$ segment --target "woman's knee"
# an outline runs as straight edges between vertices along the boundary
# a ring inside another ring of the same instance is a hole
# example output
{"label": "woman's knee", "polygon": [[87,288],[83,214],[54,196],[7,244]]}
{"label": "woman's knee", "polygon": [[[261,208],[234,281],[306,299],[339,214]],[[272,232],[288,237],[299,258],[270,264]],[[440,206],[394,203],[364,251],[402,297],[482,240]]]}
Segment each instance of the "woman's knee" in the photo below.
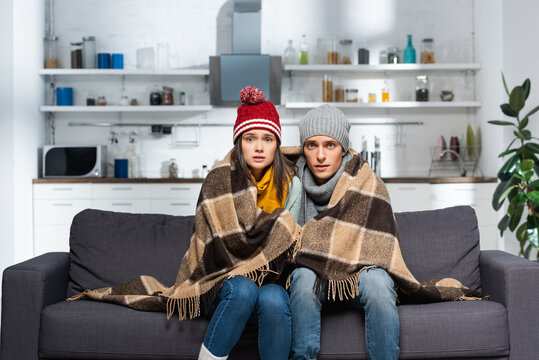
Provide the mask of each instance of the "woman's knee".
{"label": "woman's knee", "polygon": [[289,307],[289,298],[288,294],[285,289],[281,286],[274,284],[268,284],[261,287],[259,291],[259,295],[258,299],[259,307],[266,309],[273,309],[277,310]]}
{"label": "woman's knee", "polygon": [[258,296],[258,286],[250,279],[243,276],[236,276],[225,281],[221,290],[221,300],[226,299],[230,301],[237,301],[243,304],[250,303],[256,303]]}

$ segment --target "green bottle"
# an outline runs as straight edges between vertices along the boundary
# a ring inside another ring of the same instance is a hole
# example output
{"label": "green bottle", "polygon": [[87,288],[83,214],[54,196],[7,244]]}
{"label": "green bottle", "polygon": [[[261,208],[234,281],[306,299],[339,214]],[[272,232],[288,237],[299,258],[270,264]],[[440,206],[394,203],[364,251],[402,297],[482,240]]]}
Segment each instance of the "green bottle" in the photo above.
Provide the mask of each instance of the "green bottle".
{"label": "green bottle", "polygon": [[404,51],[404,63],[416,63],[416,52],[412,45],[412,35],[407,35],[408,39],[408,42],[407,46]]}
{"label": "green bottle", "polygon": [[302,37],[302,41],[300,45],[300,56],[299,63],[303,65],[309,64],[308,63],[308,47],[305,34],[303,34]]}

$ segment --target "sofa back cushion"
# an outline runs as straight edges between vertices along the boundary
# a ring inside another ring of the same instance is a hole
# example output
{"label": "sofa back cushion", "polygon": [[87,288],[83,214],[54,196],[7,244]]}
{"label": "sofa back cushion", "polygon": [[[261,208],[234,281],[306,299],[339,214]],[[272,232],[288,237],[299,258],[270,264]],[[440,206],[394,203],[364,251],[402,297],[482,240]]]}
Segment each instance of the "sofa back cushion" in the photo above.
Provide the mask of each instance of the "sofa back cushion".
{"label": "sofa back cushion", "polygon": [[183,255],[187,250],[194,222],[194,216],[173,216],[169,215],[120,213],[88,209],[83,211],[76,215],[71,226],[70,241],[70,280],[68,288],[68,296],[72,296],[86,289],[94,289],[119,284],[133,279],[140,275],[151,275],[168,287],[174,283]]}
{"label": "sofa back cushion", "polygon": [[464,285],[475,290],[480,290],[480,282],[479,259],[480,254],[479,241],[479,234],[476,215],[474,209],[468,206],[459,206],[442,209],[426,211],[395,213],[400,237],[400,245],[404,259],[408,267],[417,280],[421,281],[436,278],[452,277],[458,280]]}

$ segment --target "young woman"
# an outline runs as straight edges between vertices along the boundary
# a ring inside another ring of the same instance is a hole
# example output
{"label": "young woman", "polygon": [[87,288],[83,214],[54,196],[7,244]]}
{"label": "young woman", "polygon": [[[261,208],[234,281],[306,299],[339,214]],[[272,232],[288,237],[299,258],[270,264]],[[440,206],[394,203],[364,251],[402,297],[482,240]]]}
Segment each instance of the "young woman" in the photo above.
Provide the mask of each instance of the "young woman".
{"label": "young woman", "polygon": [[[299,179],[293,175],[294,164],[284,156],[280,149],[281,129],[278,114],[273,104],[265,100],[264,93],[253,87],[245,87],[240,94],[242,105],[238,108],[233,137],[234,147],[231,156],[236,171],[240,172],[244,181],[256,186],[257,190],[256,206],[270,215],[275,209],[282,208],[288,209],[296,220],[299,213],[301,189]],[[200,351],[199,359],[226,359],[231,350],[239,339],[247,323],[258,323],[258,341],[260,357],[264,360],[280,359],[284,360],[288,359],[291,337],[291,319],[288,294],[283,287],[275,283],[263,283],[260,287],[250,278],[243,276],[233,276],[224,281],[216,301],[217,305],[213,314]]]}

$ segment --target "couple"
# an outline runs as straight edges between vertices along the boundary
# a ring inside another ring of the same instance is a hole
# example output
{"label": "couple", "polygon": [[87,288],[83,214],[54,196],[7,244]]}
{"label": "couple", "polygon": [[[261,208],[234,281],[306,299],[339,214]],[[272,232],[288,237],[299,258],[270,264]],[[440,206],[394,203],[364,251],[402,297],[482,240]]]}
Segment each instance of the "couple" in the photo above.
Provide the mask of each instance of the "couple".
{"label": "couple", "polygon": [[[254,87],[246,87],[240,94],[242,104],[238,109],[233,135],[234,148],[229,156],[233,174],[239,171],[244,182],[243,187],[247,188],[249,183],[257,188],[256,206],[269,214],[280,208],[288,209],[297,224],[302,226],[327,208],[337,183],[344,174],[345,165],[353,158],[354,151],[348,151],[350,123],[339,109],[329,105],[323,105],[309,111],[299,124],[301,152],[295,150],[297,160],[294,164],[286,155],[291,156],[294,151],[287,148],[280,149],[281,131],[278,114],[273,104],[264,100],[264,94]],[[272,266],[273,276],[227,276],[210,306],[211,320],[200,351],[199,359],[226,359],[231,350],[239,339],[247,323],[258,323],[258,343],[260,356],[262,360],[278,359],[316,359],[320,345],[320,313],[322,305],[328,297],[328,288],[322,286],[313,270],[297,264],[288,271],[275,271],[280,266]],[[393,281],[386,271],[380,268],[371,268],[362,271],[355,286],[354,296],[342,302],[342,306],[351,306],[365,311],[366,334],[365,339],[368,359],[398,359],[399,322]],[[283,285],[289,279],[290,296]],[[221,164],[217,163],[212,172],[219,171]],[[270,238],[264,243],[281,240]],[[200,202],[206,192],[203,187]]]}

